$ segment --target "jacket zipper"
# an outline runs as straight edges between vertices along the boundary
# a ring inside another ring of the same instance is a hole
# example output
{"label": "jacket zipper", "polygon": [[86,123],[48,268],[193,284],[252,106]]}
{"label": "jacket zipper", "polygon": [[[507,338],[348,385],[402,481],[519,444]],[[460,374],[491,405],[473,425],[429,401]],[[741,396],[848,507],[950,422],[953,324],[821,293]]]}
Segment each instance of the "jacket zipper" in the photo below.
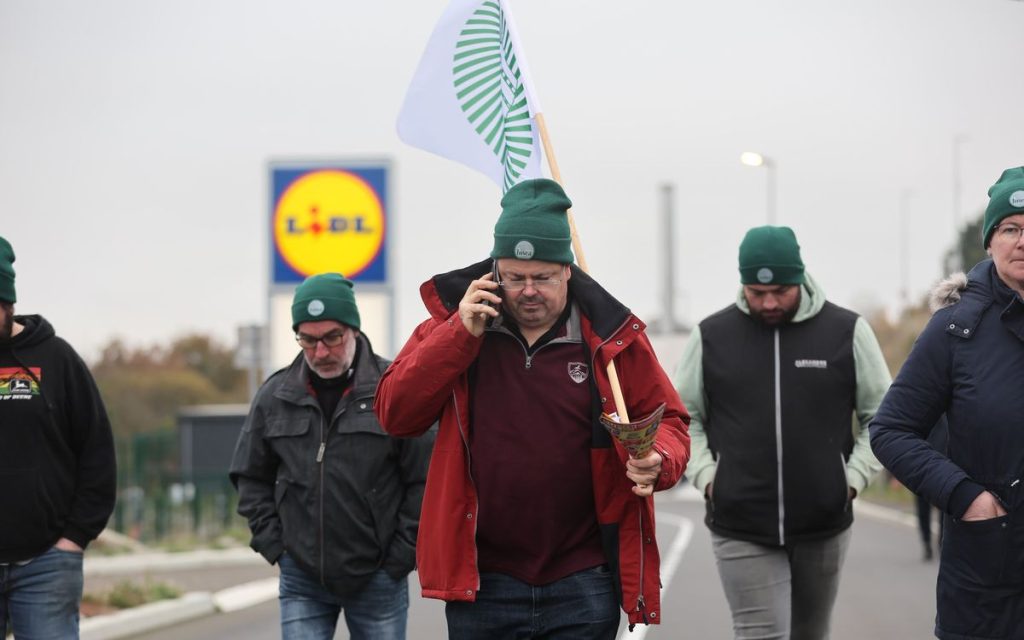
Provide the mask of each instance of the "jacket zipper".
{"label": "jacket zipper", "polygon": [[[455,415],[459,430],[466,454],[467,466],[467,474],[475,491],[475,482],[472,476],[471,465],[471,457],[467,434],[466,434],[458,407],[458,400],[454,388],[452,393]],[[479,591],[480,585],[480,575],[478,559],[478,550],[475,542],[477,531],[477,522],[473,521],[473,542],[472,547],[474,556],[473,562],[477,579],[475,586],[475,593]],[[477,515],[476,519],[478,522],[479,516],[479,500],[477,497],[475,505]]]}
{"label": "jacket zipper", "polygon": [[[640,546],[639,555],[640,559],[638,592],[637,605],[637,611],[641,613],[645,624],[649,624],[645,606],[644,589],[645,558],[644,545],[644,529],[642,519],[642,510],[638,510],[638,521],[640,537]],[[596,360],[598,352],[620,332],[629,322],[629,317],[614,330],[607,339],[598,344],[591,355],[591,369],[596,371]],[[621,584],[621,574],[620,576],[620,586]]]}
{"label": "jacket zipper", "polygon": [[319,489],[319,517],[318,521],[319,531],[319,541],[320,579],[321,585],[325,586],[325,557],[324,508],[325,474],[323,460],[326,446],[325,427],[325,418],[321,410],[320,415],[321,419],[320,424],[320,444],[316,459],[319,469],[320,486]]}
{"label": "jacket zipper", "polygon": [[779,522],[778,526],[780,547],[785,545],[784,522],[785,513],[784,504],[782,435],[781,400],[781,384],[780,375],[781,371],[780,338],[779,328],[775,328],[774,333],[774,345],[775,405],[775,421],[777,465],[778,499],[778,512]]}
{"label": "jacket zipper", "polygon": [[649,624],[648,617],[646,611],[644,593],[645,554],[644,547],[645,543],[642,516],[642,509],[638,509],[638,521],[640,536],[640,563],[638,593],[637,609],[640,613],[645,624]]}
{"label": "jacket zipper", "polygon": [[525,356],[525,368],[529,370],[532,366],[532,360],[539,351],[552,344],[561,344],[563,340],[557,338],[547,342],[540,346],[531,354],[526,345],[515,336],[510,333],[509,334],[520,346]]}
{"label": "jacket zipper", "polygon": [[[320,444],[317,453],[316,462],[319,467],[319,478],[320,482],[319,493],[319,520],[318,525],[319,531],[320,581],[323,586],[326,586],[325,571],[325,557],[326,551],[324,513],[325,493],[325,466],[324,459],[326,447],[326,443],[329,436],[329,430],[325,430],[325,417],[321,411],[318,412],[321,418],[320,425]],[[346,410],[343,406],[338,414],[339,416]]]}

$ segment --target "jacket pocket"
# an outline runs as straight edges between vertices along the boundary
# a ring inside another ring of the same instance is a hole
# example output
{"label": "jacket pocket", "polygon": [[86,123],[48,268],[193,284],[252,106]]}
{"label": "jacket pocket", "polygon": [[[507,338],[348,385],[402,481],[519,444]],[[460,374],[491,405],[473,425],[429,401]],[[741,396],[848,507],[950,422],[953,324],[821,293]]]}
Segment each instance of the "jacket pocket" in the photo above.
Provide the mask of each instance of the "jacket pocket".
{"label": "jacket pocket", "polygon": [[289,481],[280,479],[275,482],[274,495],[275,507],[279,513],[284,498],[288,489]]}
{"label": "jacket pocket", "polygon": [[287,416],[279,416],[268,419],[265,429],[265,437],[271,439],[303,436],[309,432],[311,419],[307,412],[303,414]]}
{"label": "jacket pocket", "polygon": [[764,464],[756,464],[746,457],[739,461],[735,455],[728,460],[720,456],[713,481],[712,494],[707,504],[708,523],[733,534],[748,534],[766,537],[778,537],[778,493],[773,460],[770,480],[766,481]]}
{"label": "jacket pocket", "polygon": [[980,521],[958,521],[946,516],[937,584],[937,627],[944,632],[972,638],[1007,638],[1016,623],[1014,611],[1019,599],[1018,573],[1012,562],[1007,566],[1012,546],[1011,515]]}
{"label": "jacket pocket", "polygon": [[841,487],[843,506],[844,504],[843,511],[848,512],[851,507],[851,502],[850,489],[846,474],[846,469],[847,461],[844,455],[840,452],[839,457],[840,461]]}
{"label": "jacket pocket", "polygon": [[292,475],[296,481],[306,484],[313,484],[314,480],[313,475],[317,472],[316,457],[318,453],[318,438],[311,432],[314,416],[304,411],[288,416],[281,416],[269,419],[265,428],[264,437],[269,446],[280,460],[278,481]]}
{"label": "jacket pocket", "polygon": [[377,545],[380,551],[380,558],[382,562],[386,559],[396,528],[398,516],[398,509],[402,498],[401,494],[389,483],[371,490],[365,496],[367,507],[373,526]]}
{"label": "jacket pocket", "polygon": [[1006,562],[1011,542],[1010,514],[1004,516],[978,521],[951,520],[951,526],[942,534],[946,537],[943,542],[942,561],[951,569],[950,576],[956,582],[968,587],[990,587],[1002,584]]}
{"label": "jacket pocket", "polygon": [[275,482],[274,491],[275,510],[281,525],[281,541],[286,549],[297,560],[309,568],[315,566],[318,557],[317,544],[319,538],[318,527],[312,493],[309,487],[282,474]]}
{"label": "jacket pocket", "polygon": [[337,428],[339,433],[369,433],[383,436],[387,435],[381,427],[373,410],[374,397],[371,395],[351,399],[346,409],[346,413],[339,422]]}

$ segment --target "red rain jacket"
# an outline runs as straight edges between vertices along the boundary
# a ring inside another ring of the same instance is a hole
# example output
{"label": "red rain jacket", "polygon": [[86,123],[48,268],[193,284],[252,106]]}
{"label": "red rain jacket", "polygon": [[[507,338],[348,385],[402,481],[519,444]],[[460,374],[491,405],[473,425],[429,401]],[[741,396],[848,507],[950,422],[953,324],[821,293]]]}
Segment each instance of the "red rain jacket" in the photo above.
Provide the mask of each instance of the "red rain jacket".
{"label": "red rain jacket", "polygon": [[[479,584],[475,538],[478,500],[470,470],[468,435],[472,427],[469,417],[468,370],[483,343],[464,328],[456,309],[471,281],[490,271],[490,259],[463,269],[436,276],[421,286],[421,296],[432,317],[419,325],[379,382],[374,408],[385,431],[395,436],[417,437],[439,420],[439,429],[428,473],[417,543],[417,561],[423,596],[450,601],[474,601]],[[658,361],[644,332],[645,325],[584,272],[574,267],[569,283],[572,300],[581,308],[581,327],[603,412],[613,413],[615,409],[606,367],[614,359],[631,420],[650,414],[664,401],[667,405],[654,446],[664,459],[655,490],[671,489],[682,476],[689,457],[688,414]],[[633,484],[625,475],[626,450],[603,430],[595,416],[591,459],[596,514],[608,562],[618,581],[622,606],[631,623],[657,624],[661,619],[659,562],[652,497],[641,498],[632,493]]]}

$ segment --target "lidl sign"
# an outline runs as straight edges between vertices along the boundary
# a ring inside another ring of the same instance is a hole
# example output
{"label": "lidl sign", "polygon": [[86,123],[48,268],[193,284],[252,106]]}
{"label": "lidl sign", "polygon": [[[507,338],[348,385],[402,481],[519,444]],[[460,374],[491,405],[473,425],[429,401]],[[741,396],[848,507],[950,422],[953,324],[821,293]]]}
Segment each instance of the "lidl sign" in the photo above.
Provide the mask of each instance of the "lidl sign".
{"label": "lidl sign", "polygon": [[387,281],[387,168],[383,166],[318,166],[314,167],[271,167],[272,202],[271,207],[272,283],[287,284],[300,282],[308,276],[325,272],[337,272],[357,282],[383,283]]}

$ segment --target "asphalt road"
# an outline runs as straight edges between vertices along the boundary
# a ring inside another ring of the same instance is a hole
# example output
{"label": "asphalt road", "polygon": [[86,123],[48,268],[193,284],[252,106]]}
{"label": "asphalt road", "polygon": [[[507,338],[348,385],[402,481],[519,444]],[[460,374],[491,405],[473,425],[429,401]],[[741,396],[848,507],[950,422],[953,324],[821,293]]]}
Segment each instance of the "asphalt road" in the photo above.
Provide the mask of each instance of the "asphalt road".
{"label": "asphalt road", "polygon": [[[834,613],[832,640],[910,640],[931,638],[934,616],[934,591],[936,564],[922,562],[916,530],[903,524],[858,513]],[[703,524],[703,505],[682,492],[658,495],[658,539],[663,558],[663,625],[639,627],[631,634],[622,628],[619,640],[665,639],[726,640],[732,637],[728,610],[714,564],[708,532]],[[154,640],[220,640],[228,637],[267,640],[279,638],[277,602],[273,601],[240,612],[211,616],[139,637]],[[433,640],[446,638],[443,603],[419,598],[417,578],[412,574],[408,639],[413,640]],[[335,638],[349,638],[342,623]]]}

